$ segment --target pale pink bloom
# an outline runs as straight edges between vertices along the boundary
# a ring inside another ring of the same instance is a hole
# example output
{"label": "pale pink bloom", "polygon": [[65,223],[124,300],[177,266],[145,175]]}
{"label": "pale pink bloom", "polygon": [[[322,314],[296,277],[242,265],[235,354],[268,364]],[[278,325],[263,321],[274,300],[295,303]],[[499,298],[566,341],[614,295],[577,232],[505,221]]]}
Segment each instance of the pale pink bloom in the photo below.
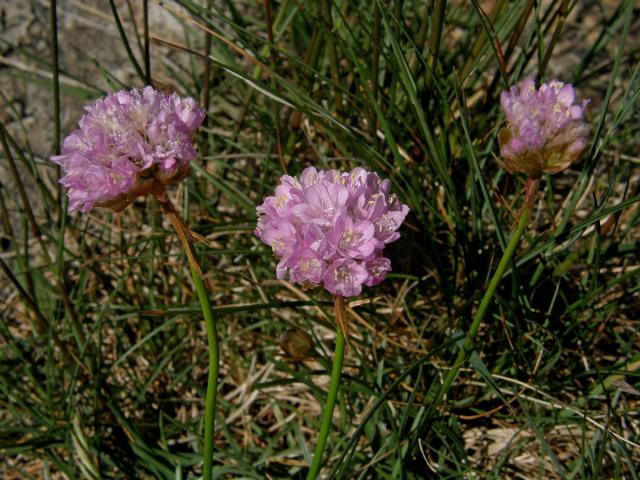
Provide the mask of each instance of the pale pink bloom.
{"label": "pale pink bloom", "polygon": [[366,283],[368,278],[368,273],[365,267],[360,263],[354,260],[346,258],[341,258],[332,262],[327,269],[323,278],[325,288],[333,294],[348,297],[360,295],[362,289],[362,285]]}
{"label": "pale pink bloom", "polygon": [[383,247],[400,237],[398,231],[410,209],[390,193],[390,180],[381,180],[376,173],[368,172],[361,167],[348,172],[340,172],[336,170],[321,171],[309,166],[298,178],[285,175],[281,179],[281,184],[276,187],[274,196],[267,197],[257,209],[259,217],[255,233],[263,242],[272,247],[274,254],[280,258],[276,272],[278,278],[308,286],[322,285],[332,294],[344,296],[355,296],[361,293],[363,285],[374,286],[381,282],[391,270],[391,261],[383,256]]}
{"label": "pale pink bloom", "polygon": [[137,89],[112,93],[94,102],[85,108],[86,112],[79,122],[79,128],[70,134],[64,141],[61,155],[52,157],[52,161],[60,165],[64,175],[59,182],[67,188],[70,212],[77,210],[85,212],[96,206],[120,210],[133,201],[136,196],[143,195],[180,180],[188,174],[191,162],[196,155],[192,140],[193,133],[203,121],[204,113],[191,98],[182,99],[176,94],[165,94],[148,86],[141,91]]}
{"label": "pale pink bloom", "polygon": [[499,131],[498,138],[500,146],[501,160],[506,169],[512,172],[520,172],[534,177],[544,173],[556,173],[565,169],[580,156],[586,147],[589,128],[583,117],[588,101],[576,103],[576,94],[572,85],[554,81],[542,84],[539,89],[535,89],[535,83],[531,80],[525,80],[501,94],[501,107],[505,115],[507,126]]}

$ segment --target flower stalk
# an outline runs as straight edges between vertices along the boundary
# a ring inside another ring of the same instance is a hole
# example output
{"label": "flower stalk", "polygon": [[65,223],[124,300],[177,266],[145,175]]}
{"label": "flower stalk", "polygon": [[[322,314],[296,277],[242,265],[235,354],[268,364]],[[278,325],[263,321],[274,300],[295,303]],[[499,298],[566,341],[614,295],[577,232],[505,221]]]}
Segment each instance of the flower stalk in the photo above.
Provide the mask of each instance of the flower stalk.
{"label": "flower stalk", "polygon": [[[472,351],[474,340],[488,308],[492,301],[498,286],[506,269],[512,258],[528,223],[530,211],[530,206],[525,202],[521,211],[518,224],[508,243],[503,255],[492,277],[464,340],[462,348],[460,349],[453,365],[445,378],[441,387],[438,391],[434,403],[435,405],[439,404],[446,394],[457,376],[460,368]],[[530,192],[537,188],[537,181],[533,181],[536,183],[528,183],[526,188],[529,188],[526,197],[532,195]]]}
{"label": "flower stalk", "polygon": [[336,320],[336,344],[329,390],[324,408],[320,432],[307,480],[314,480],[320,469],[323,453],[331,426],[332,416],[339,387],[346,339],[349,335],[344,298],[360,296],[364,287],[372,287],[382,282],[391,268],[391,260],[384,256],[384,247],[400,237],[399,229],[409,212],[409,207],[401,203],[398,197],[390,192],[391,181],[359,167],[347,172],[335,170],[318,170],[309,166],[297,177],[283,175],[274,195],[266,197],[262,205],[257,207],[258,219],[255,235],[272,248],[279,261],[276,271],[277,278],[301,285],[305,289],[323,287],[333,295]]}
{"label": "flower stalk", "polygon": [[[205,238],[190,230],[175,209],[165,192],[166,187],[183,180],[191,171],[191,162],[196,156],[193,140],[194,133],[204,120],[205,113],[192,98],[181,98],[176,93],[168,94],[148,86],[143,89],[120,90],[95,101],[87,107],[77,129],[65,138],[61,154],[51,157],[52,161],[60,166],[64,176],[58,181],[67,188],[69,213],[76,211],[87,212],[96,207],[108,208],[114,211],[121,211],[141,196],[154,195],[174,228],[185,251],[207,329],[209,361],[208,382],[205,404],[204,461],[204,477],[210,480],[212,475],[214,429],[219,363],[217,336],[215,320],[204,283],[202,273],[190,241],[208,242]],[[146,74],[150,77],[149,49],[145,38]],[[111,0],[112,11],[121,31],[115,3]],[[147,32],[147,5],[145,0],[145,37]],[[142,79],[146,77],[132,57]]]}
{"label": "flower stalk", "polygon": [[217,329],[215,319],[203,280],[201,269],[196,258],[190,240],[200,238],[189,229],[177,212],[164,191],[156,192],[156,197],[164,212],[174,228],[185,251],[190,267],[195,289],[198,296],[206,327],[208,340],[209,363],[204,422],[204,447],[203,458],[204,462],[203,475],[204,480],[210,480],[212,475],[215,417],[215,410],[217,395],[219,364],[219,349],[217,335]]}
{"label": "flower stalk", "polygon": [[533,80],[525,80],[501,94],[501,107],[508,124],[498,132],[498,137],[503,167],[512,173],[520,172],[528,175],[524,188],[524,196],[517,226],[492,277],[456,358],[434,400],[435,405],[439,404],[455,379],[462,364],[469,357],[475,337],[502,277],[513,256],[526,227],[538,191],[541,175],[558,173],[571,165],[586,148],[589,126],[584,120],[584,111],[589,102],[576,103],[576,93],[573,86],[555,80],[543,84],[537,89]]}
{"label": "flower stalk", "polygon": [[347,325],[344,297],[338,295],[334,297],[334,307],[336,319],[336,343],[331,376],[331,381],[325,405],[323,411],[322,421],[317,444],[314,453],[311,466],[307,475],[306,480],[315,480],[319,472],[321,465],[321,461],[331,427],[334,408],[340,384],[346,339],[343,330],[343,325]]}

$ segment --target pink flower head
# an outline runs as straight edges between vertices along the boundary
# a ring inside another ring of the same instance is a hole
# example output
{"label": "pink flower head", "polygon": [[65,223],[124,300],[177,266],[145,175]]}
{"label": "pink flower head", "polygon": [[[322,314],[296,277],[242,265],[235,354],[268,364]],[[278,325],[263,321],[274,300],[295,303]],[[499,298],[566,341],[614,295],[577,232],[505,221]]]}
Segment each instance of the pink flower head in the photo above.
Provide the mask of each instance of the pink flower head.
{"label": "pink flower head", "polygon": [[86,111],[79,123],[80,128],[71,133],[64,141],[61,155],[52,157],[52,161],[60,165],[64,174],[60,181],[68,190],[70,212],[77,210],[86,212],[95,206],[119,210],[125,207],[139,195],[143,195],[180,180],[188,174],[191,162],[196,154],[192,141],[193,132],[199,127],[204,118],[204,113],[191,98],[182,99],[176,94],[165,94],[148,86],[141,91],[137,89],[112,93],[86,107]]}
{"label": "pink flower head", "polygon": [[538,176],[542,173],[556,173],[565,169],[580,156],[586,147],[589,127],[583,118],[584,110],[589,102],[576,103],[576,94],[572,85],[554,81],[542,84],[539,89],[535,89],[535,83],[531,80],[525,80],[501,94],[501,106],[507,121],[507,126],[499,131],[498,137],[501,155],[505,168],[511,172],[520,172],[532,176]]}
{"label": "pink flower head", "polygon": [[274,253],[280,260],[276,272],[278,278],[308,286],[322,285],[333,294],[347,297],[360,295],[363,285],[374,286],[382,282],[391,268],[391,261],[382,254],[385,245],[399,238],[398,231],[410,209],[400,202],[394,194],[390,194],[390,181],[380,179],[376,173],[357,168],[349,172],[321,171],[309,166],[298,178],[285,175],[275,190],[275,195],[267,197],[257,209],[259,217],[255,233],[263,242],[272,247]]}

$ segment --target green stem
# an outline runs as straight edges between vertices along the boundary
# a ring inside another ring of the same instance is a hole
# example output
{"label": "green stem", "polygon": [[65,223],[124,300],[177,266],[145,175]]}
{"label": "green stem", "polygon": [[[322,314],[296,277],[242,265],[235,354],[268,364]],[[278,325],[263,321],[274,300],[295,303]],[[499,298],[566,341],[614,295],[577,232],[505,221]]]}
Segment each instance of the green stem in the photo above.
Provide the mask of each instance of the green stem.
{"label": "green stem", "polygon": [[543,77],[554,49],[561,36],[564,25],[569,12],[569,0],[563,0],[559,8],[558,15],[558,22],[541,63],[538,68],[538,74],[536,78],[537,82],[535,83],[539,83]]}
{"label": "green stem", "polygon": [[60,126],[60,104],[59,81],[58,47],[57,6],[56,0],[50,0],[50,29],[52,72],[52,80],[54,119],[54,143],[53,148],[56,155],[60,154],[61,133]]}
{"label": "green stem", "polygon": [[148,0],[143,0],[143,24],[144,46],[145,77],[146,85],[152,85],[151,74],[150,51],[149,30]]}
{"label": "green stem", "polygon": [[496,290],[506,269],[509,264],[518,245],[520,239],[526,228],[529,217],[529,209],[526,204],[523,209],[516,229],[509,241],[502,257],[491,279],[488,287],[482,299],[472,323],[466,335],[463,346],[460,350],[452,367],[449,371],[434,401],[434,405],[439,404],[455,379],[461,366],[464,362],[472,349],[474,339],[485,315],[488,308],[493,299]]}
{"label": "green stem", "polygon": [[[486,43],[492,40],[489,34],[490,33],[487,29],[484,35],[478,35],[471,49],[471,53],[467,58],[466,62],[462,70],[461,78],[466,80],[471,73],[472,68]],[[505,4],[505,0],[498,0],[493,6],[488,16],[486,16],[488,25],[493,29],[499,14],[502,11]],[[483,12],[475,2],[474,5],[480,15],[480,21],[482,24]]]}
{"label": "green stem", "polygon": [[[49,250],[45,242],[45,238],[35,218],[28,195],[17,168],[7,140],[8,134],[5,129],[4,125],[0,122],[0,144],[8,161],[14,182],[18,190],[28,222],[34,236],[40,245],[44,257],[48,267],[56,279],[56,283],[66,311],[69,316],[74,334],[78,343],[79,348],[82,349],[85,342],[85,337],[82,331],[82,327],[73,304],[70,299],[66,288],[64,284],[64,275],[62,271],[57,271],[50,255]],[[63,209],[67,205],[63,199],[62,203]]]}
{"label": "green stem", "polygon": [[[279,104],[273,102],[273,119],[275,127],[276,141],[276,148],[281,168],[283,173],[287,175],[287,166],[283,154],[281,135],[281,118]],[[267,37],[270,44],[274,46],[274,35],[272,11],[271,4],[271,0],[264,0],[264,7],[267,26]],[[269,47],[269,53],[271,68],[275,71],[277,70],[276,53],[274,48]],[[277,91],[277,85],[274,77],[272,78],[271,83],[273,89]]]}
{"label": "green stem", "polygon": [[215,417],[215,410],[217,395],[219,364],[219,351],[215,318],[203,280],[202,273],[189,240],[193,235],[185,224],[164,192],[159,192],[156,196],[163,210],[174,227],[187,256],[196,292],[198,296],[206,327],[208,340],[209,364],[204,420],[204,445],[203,460],[204,464],[203,475],[203,480],[211,480],[212,476]]}
{"label": "green stem", "polygon": [[323,415],[321,427],[311,466],[307,475],[306,480],[315,480],[319,472],[324,449],[327,441],[332,422],[333,413],[339,388],[346,340],[343,331],[343,327],[346,323],[345,315],[344,298],[340,296],[335,296],[336,330],[336,343],[330,385],[325,405],[323,411]]}
{"label": "green stem", "polygon": [[215,409],[217,398],[219,355],[216,323],[202,278],[199,273],[192,266],[191,270],[194,283],[200,302],[206,326],[208,340],[209,360],[209,366],[205,408],[204,449],[204,470],[203,479],[209,480],[212,478],[213,451],[214,445]]}
{"label": "green stem", "polygon": [[[381,22],[381,12],[378,2],[373,2],[374,13],[373,26],[373,31],[372,35],[373,39],[372,43],[371,92],[371,97],[375,103],[378,99],[378,90],[379,60],[380,52]],[[370,116],[370,134],[372,141],[376,143],[378,142],[377,135],[378,121],[375,109],[371,109]]]}
{"label": "green stem", "polygon": [[431,35],[430,48],[431,52],[430,59],[432,73],[436,71],[439,52],[445,16],[446,4],[446,0],[435,0],[434,4],[433,19],[433,25]]}
{"label": "green stem", "polygon": [[147,78],[146,74],[143,71],[135,57],[131,48],[123,26],[118,13],[114,0],[109,0],[112,13],[115,23],[129,59],[133,66],[136,72],[143,82],[146,82]]}
{"label": "green stem", "polygon": [[432,18],[432,28],[429,48],[430,52],[429,60],[430,68],[427,69],[425,79],[425,91],[430,91],[433,79],[436,74],[443,27],[445,18],[446,4],[446,0],[435,0],[434,3]]}
{"label": "green stem", "polygon": [[322,0],[320,8],[322,17],[326,27],[325,40],[328,52],[330,67],[330,71],[334,89],[335,110],[338,114],[342,109],[342,96],[340,90],[340,81],[339,64],[336,46],[333,35],[333,31],[334,27],[331,13],[332,5],[331,0]]}
{"label": "green stem", "polygon": [[[205,32],[204,58],[203,56],[204,67],[201,80],[200,89],[200,107],[204,110],[205,114],[204,120],[202,126],[204,130],[208,127],[208,112],[210,104],[210,87],[211,65],[210,57],[212,46],[212,36],[209,32]],[[205,134],[201,136],[200,147],[200,155],[202,159],[205,170],[207,169],[208,163],[207,157],[209,149],[209,136]],[[211,3],[207,1],[207,13],[210,15],[212,11]],[[206,189],[206,179],[202,177],[203,190]]]}
{"label": "green stem", "polygon": [[[54,132],[53,147],[55,155],[59,155],[61,151],[60,99],[59,82],[59,67],[58,44],[57,2],[56,0],[50,0],[50,31],[51,53],[52,79],[53,115],[53,128]],[[56,189],[57,201],[56,206],[58,215],[62,217],[64,211],[62,185],[57,181]],[[58,181],[61,177],[61,171],[60,166],[56,166],[56,178]]]}

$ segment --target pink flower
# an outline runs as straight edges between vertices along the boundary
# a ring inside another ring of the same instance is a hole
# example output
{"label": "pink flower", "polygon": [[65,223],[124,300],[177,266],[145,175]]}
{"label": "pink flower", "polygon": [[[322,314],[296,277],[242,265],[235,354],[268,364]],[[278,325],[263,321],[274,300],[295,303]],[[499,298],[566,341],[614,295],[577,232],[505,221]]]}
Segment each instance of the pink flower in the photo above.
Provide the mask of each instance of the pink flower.
{"label": "pink flower", "polygon": [[190,138],[204,119],[204,113],[191,98],[182,99],[175,93],[170,95],[155,90],[149,86],[140,91],[136,89],[112,93],[86,107],[86,113],[80,120],[78,129],[71,133],[64,141],[61,155],[52,157],[52,161],[60,165],[64,174],[60,181],[68,190],[70,212],[77,210],[86,212],[95,206],[122,209],[134,200],[136,196],[143,195],[180,180],[188,174],[191,160],[197,155]]}
{"label": "pink flower", "polygon": [[368,286],[375,286],[383,281],[389,271],[391,271],[391,263],[389,259],[381,256],[375,256],[364,261],[364,265],[367,271],[368,275],[367,279],[365,283]]}
{"label": "pink flower", "polygon": [[283,220],[264,229],[264,234],[262,237],[262,241],[271,247],[276,255],[283,256],[293,252],[298,243],[296,228],[292,224],[285,220]]}
{"label": "pink flower", "polygon": [[309,222],[317,224],[321,226],[329,226],[333,224],[339,215],[345,211],[347,201],[349,194],[348,190],[342,185],[325,181],[313,184],[304,189],[304,194],[303,201],[295,205],[291,208],[293,215],[303,222]]}
{"label": "pink flower", "polygon": [[362,259],[371,255],[376,247],[376,241],[374,238],[374,233],[375,229],[374,224],[367,220],[359,220],[355,224],[351,216],[345,214],[340,216],[335,223],[333,230],[327,234],[327,239],[340,255],[346,258]]}
{"label": "pink flower", "polygon": [[400,237],[398,231],[410,209],[400,202],[396,196],[390,193],[390,180],[381,180],[377,174],[358,168],[348,172],[340,172],[336,170],[322,171],[309,167],[302,172],[299,178],[284,175],[273,196],[267,197],[257,209],[259,217],[255,233],[263,242],[272,247],[274,254],[281,259],[276,270],[278,279],[284,279],[307,286],[323,286],[332,294],[344,296],[355,296],[361,293],[363,285],[374,286],[382,282],[391,268],[391,261],[382,255],[384,246]]}
{"label": "pink flower", "polygon": [[319,284],[322,280],[326,267],[325,263],[314,250],[306,248],[301,248],[293,252],[281,260],[279,267],[280,271],[278,278],[284,279],[286,274],[288,274],[290,281],[294,283],[303,283],[308,282],[312,284]]}
{"label": "pink flower", "polygon": [[356,296],[360,294],[362,290],[362,285],[367,281],[368,273],[365,267],[360,263],[354,260],[346,258],[342,258],[333,262],[327,269],[323,279],[325,288],[335,295],[340,295],[344,297]]}
{"label": "pink flower", "polygon": [[507,126],[499,131],[498,137],[501,155],[505,168],[511,172],[520,172],[532,176],[538,176],[542,173],[556,173],[565,169],[580,156],[586,146],[589,127],[583,118],[584,110],[589,101],[584,101],[580,104],[575,104],[576,96],[573,86],[557,81],[553,81],[543,84],[536,90],[533,80],[525,80],[501,95],[501,106],[507,121]]}

